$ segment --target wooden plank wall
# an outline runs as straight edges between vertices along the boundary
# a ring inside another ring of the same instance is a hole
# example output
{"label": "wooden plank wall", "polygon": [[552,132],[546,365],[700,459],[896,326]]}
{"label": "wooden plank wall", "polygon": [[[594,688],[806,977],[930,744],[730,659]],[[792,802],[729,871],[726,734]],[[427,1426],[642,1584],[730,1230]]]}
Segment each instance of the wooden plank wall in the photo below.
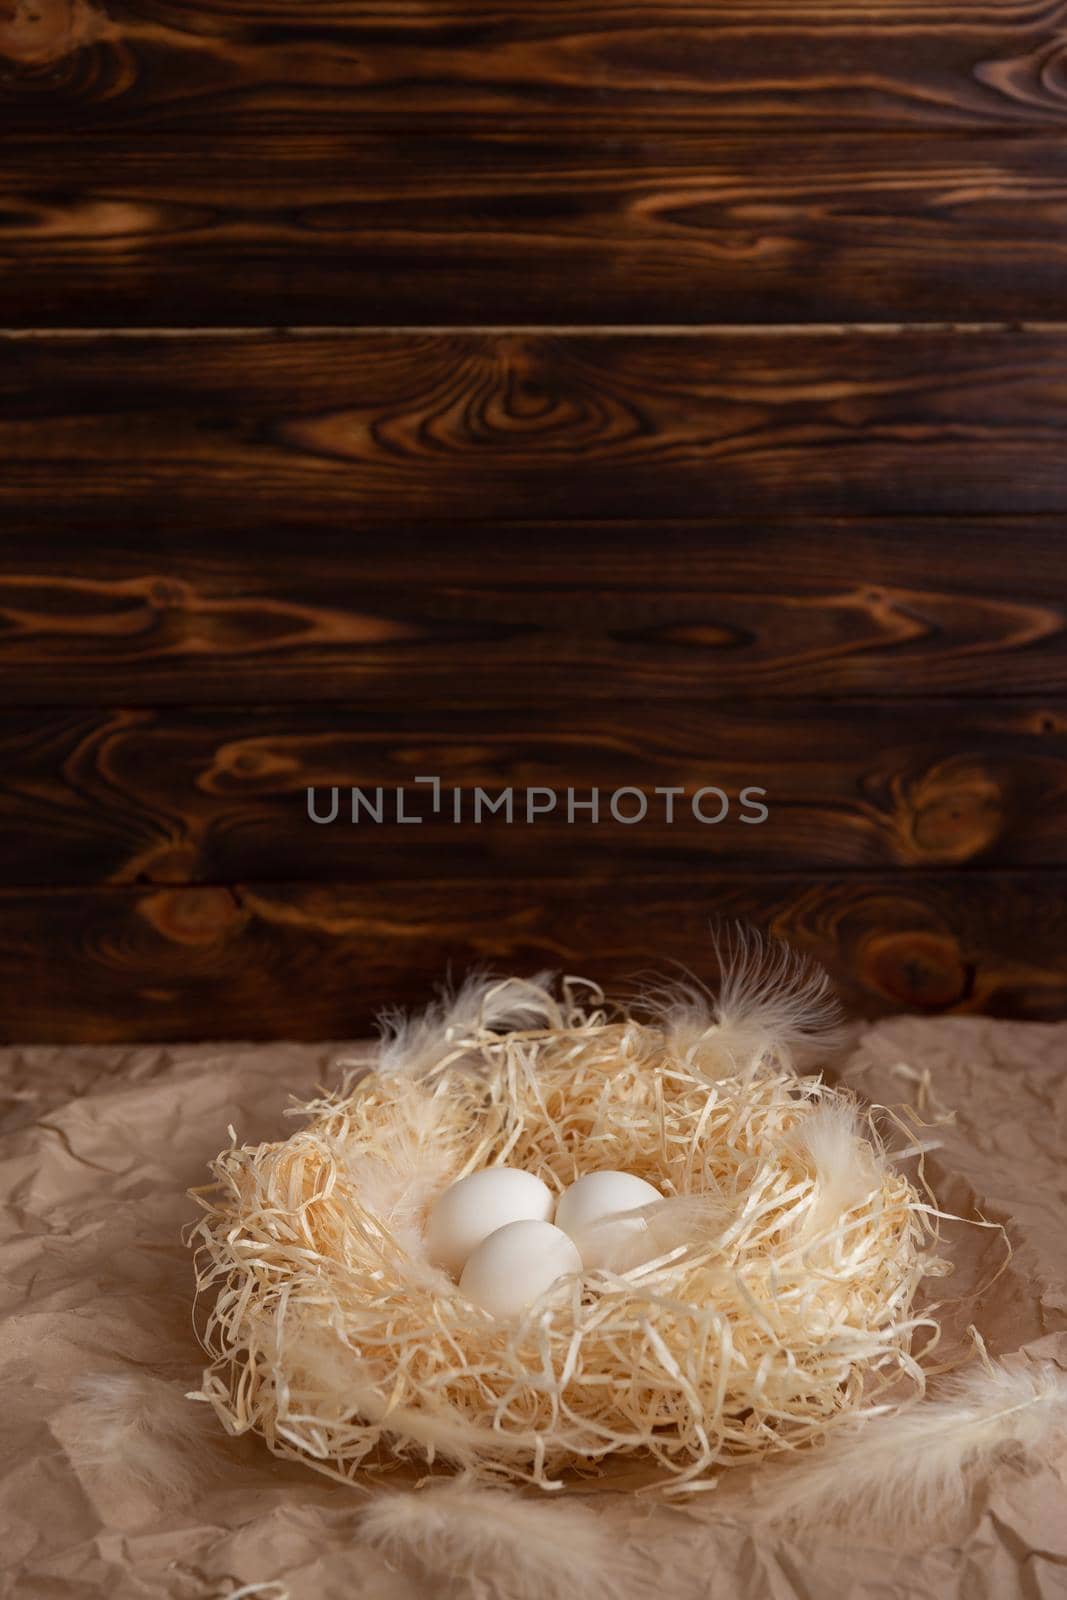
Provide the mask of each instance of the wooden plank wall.
{"label": "wooden plank wall", "polygon": [[[674,959],[709,973],[708,919],[744,917],[822,958],[857,1011],[976,1011],[1035,1018],[1067,1015],[1067,5],[1050,0],[650,0],[638,9],[608,0],[466,0],[413,8],[397,0],[0,0],[0,1038],[52,1041],[353,1036],[384,1003],[418,1002],[446,968],[557,966],[621,985]],[[766,824],[564,821],[317,827],[306,819],[306,787],[401,785],[428,771],[469,799],[476,787],[766,787]]]}

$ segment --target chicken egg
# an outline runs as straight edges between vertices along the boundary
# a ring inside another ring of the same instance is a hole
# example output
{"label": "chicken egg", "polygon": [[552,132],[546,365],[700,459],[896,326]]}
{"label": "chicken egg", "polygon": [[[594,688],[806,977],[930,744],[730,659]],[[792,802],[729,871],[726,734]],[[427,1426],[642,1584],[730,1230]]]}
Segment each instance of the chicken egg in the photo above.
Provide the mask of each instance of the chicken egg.
{"label": "chicken egg", "polygon": [[532,1173],[515,1168],[489,1167],[475,1172],[455,1183],[437,1199],[429,1216],[427,1231],[427,1250],[431,1261],[455,1277],[459,1276],[472,1252],[489,1236],[506,1225],[522,1221],[534,1221],[546,1225],[551,1217],[555,1201],[551,1190]]}
{"label": "chicken egg", "polygon": [[582,1272],[582,1260],[577,1245],[559,1228],[543,1220],[519,1220],[504,1225],[482,1240],[468,1258],[459,1282],[460,1292],[496,1318],[515,1317],[564,1276]]}

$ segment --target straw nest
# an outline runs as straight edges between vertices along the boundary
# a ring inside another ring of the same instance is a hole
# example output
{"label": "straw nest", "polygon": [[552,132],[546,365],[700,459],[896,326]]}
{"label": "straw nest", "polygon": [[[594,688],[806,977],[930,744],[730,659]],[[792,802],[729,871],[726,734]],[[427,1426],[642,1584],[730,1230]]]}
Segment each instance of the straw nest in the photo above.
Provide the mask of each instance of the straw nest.
{"label": "straw nest", "polygon": [[[824,981],[783,954],[759,972],[743,961],[714,1001],[694,984],[646,997],[639,1013],[606,1007],[597,989],[570,979],[556,992],[548,979],[472,982],[416,1020],[389,1019],[375,1067],[349,1070],[340,1089],[297,1109],[307,1123],[284,1142],[226,1149],[213,1164],[214,1184],[195,1193],[204,1214],[190,1232],[198,1260],[198,1293],[214,1297],[202,1338],[213,1359],[200,1390],[231,1432],[258,1430],[273,1450],[345,1479],[400,1459],[457,1466],[484,1480],[526,1480],[551,1489],[620,1455],[644,1455],[655,1480],[674,1493],[709,1487],[719,1469],[808,1444],[846,1417],[862,1414],[904,1376],[922,1387],[922,1367],[911,1349],[916,1328],[931,1349],[937,1325],[912,1304],[922,1276],[947,1270],[934,1254],[935,1211],[888,1159],[870,1115],[803,1065],[825,1054],[832,1028]],[[651,1181],[665,1199],[624,1219],[609,1266],[568,1279],[513,1322],[498,1321],[470,1303],[425,1254],[423,1228],[432,1200],[458,1178],[494,1163],[529,1169],[558,1192],[589,1170],[622,1169]]]}

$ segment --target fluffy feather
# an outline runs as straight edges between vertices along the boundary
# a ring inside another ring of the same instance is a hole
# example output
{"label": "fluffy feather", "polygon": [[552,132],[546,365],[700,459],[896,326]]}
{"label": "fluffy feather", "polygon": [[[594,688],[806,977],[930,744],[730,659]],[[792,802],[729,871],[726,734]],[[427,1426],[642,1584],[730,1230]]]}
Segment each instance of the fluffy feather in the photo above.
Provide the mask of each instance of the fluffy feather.
{"label": "fluffy feather", "polygon": [[671,1056],[681,1064],[693,1070],[700,1070],[705,1066],[712,1034],[717,1026],[712,997],[700,984],[693,980],[658,987],[642,992],[641,1002],[662,1028],[666,1047]]}
{"label": "fluffy feather", "polygon": [[702,1246],[719,1235],[733,1218],[730,1208],[715,1196],[670,1196],[646,1206],[600,1219],[585,1226],[575,1236],[583,1257],[614,1273],[624,1274],[682,1248]]}
{"label": "fluffy feather", "polygon": [[428,1204],[447,1186],[457,1157],[452,1140],[438,1136],[442,1102],[424,1084],[413,1078],[391,1086],[391,1117],[377,1140],[374,1153],[353,1153],[344,1137],[337,1139],[333,1147],[338,1164],[358,1190],[360,1205],[386,1227],[411,1258],[413,1266],[425,1259],[422,1219]]}
{"label": "fluffy feather", "polygon": [[1011,1448],[1035,1457],[1067,1443],[1067,1375],[1053,1364],[1007,1366],[977,1366],[944,1381],[932,1398],[910,1402],[895,1413],[841,1424],[815,1452],[779,1475],[779,1484],[758,1512],[765,1521],[801,1529],[817,1525],[921,1531],[931,1523],[940,1526],[958,1516],[966,1500],[971,1475]]}
{"label": "fluffy feather", "polygon": [[885,1160],[862,1135],[858,1113],[849,1101],[838,1098],[820,1102],[799,1122],[791,1137],[791,1142],[811,1163],[816,1181],[813,1203],[807,1218],[807,1230],[813,1234],[834,1228],[842,1216],[881,1187],[885,1172]]}
{"label": "fluffy feather", "polygon": [[712,938],[722,979],[716,996],[696,979],[654,989],[642,995],[642,1002],[663,1027],[668,1047],[677,1060],[709,1076],[718,1077],[754,1071],[761,1061],[772,1057],[791,1067],[836,1050],[844,1038],[841,1011],[826,973],[784,944],[764,940],[758,933],[739,924],[733,933]]}
{"label": "fluffy feather", "polygon": [[843,1038],[842,1014],[826,972],[783,943],[763,939],[758,933],[738,925],[733,936],[723,935],[714,940],[722,977],[715,1005],[718,1047],[734,1059],[737,1067],[750,1070],[768,1055],[777,1054],[788,1066],[838,1048]]}
{"label": "fluffy feather", "polygon": [[577,1594],[603,1600],[617,1600],[622,1593],[647,1591],[648,1573],[641,1584],[634,1557],[626,1555],[592,1509],[564,1502],[531,1503],[514,1493],[473,1488],[460,1481],[417,1492],[380,1494],[360,1522],[365,1537],[390,1559],[415,1565],[438,1592],[447,1573],[453,1593],[493,1600],[573,1600]]}
{"label": "fluffy feather", "polygon": [[206,1442],[218,1442],[210,1407],[190,1402],[184,1386],[143,1372],[86,1374],[75,1384],[75,1402],[65,1417],[65,1443],[77,1467],[109,1474],[144,1487],[155,1497],[172,1502],[188,1500],[204,1480]]}
{"label": "fluffy feather", "polygon": [[499,979],[478,972],[468,977],[456,992],[444,992],[422,1012],[412,1016],[396,1011],[386,1011],[379,1020],[381,1036],[378,1070],[384,1074],[424,1075],[458,1052],[463,1042],[482,1032],[501,1032],[515,1029],[560,1027],[564,1024],[559,1005],[550,992],[554,974],[542,972],[527,980],[516,978]]}

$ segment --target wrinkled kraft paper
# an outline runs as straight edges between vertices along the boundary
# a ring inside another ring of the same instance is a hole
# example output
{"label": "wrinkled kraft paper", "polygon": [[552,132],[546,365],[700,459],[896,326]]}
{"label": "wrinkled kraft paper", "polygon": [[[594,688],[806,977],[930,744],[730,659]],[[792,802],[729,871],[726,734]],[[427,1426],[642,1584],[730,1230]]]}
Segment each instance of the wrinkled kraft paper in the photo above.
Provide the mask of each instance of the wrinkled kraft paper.
{"label": "wrinkled kraft paper", "polygon": [[[177,1503],[116,1470],[89,1467],[79,1456],[76,1382],[85,1375],[147,1372],[181,1389],[197,1387],[203,1362],[191,1318],[192,1264],[179,1232],[196,1212],[184,1191],[207,1180],[206,1164],[227,1142],[231,1122],[241,1141],[282,1138],[293,1128],[286,1104],[336,1080],[332,1062],[353,1047],[276,1044],[268,1047],[30,1048],[0,1052],[3,1318],[0,1437],[0,1596],[206,1599],[244,1591],[293,1600],[411,1600],[427,1594],[427,1579],[394,1569],[360,1540],[361,1495],[296,1463],[277,1462],[258,1438],[228,1439],[208,1410],[200,1481]],[[1009,1268],[977,1299],[972,1293],[1004,1257],[996,1233],[950,1225],[945,1240],[958,1272],[937,1290],[963,1297],[944,1317],[948,1345],[976,1322],[994,1356],[1020,1351],[1067,1365],[1067,1026],[897,1018],[861,1035],[842,1075],[881,1105],[923,1104],[930,1120],[951,1109],[956,1119],[928,1131],[943,1147],[927,1157],[927,1173],[944,1206],[1006,1224],[1015,1250]],[[840,1536],[803,1541],[754,1539],[740,1518],[701,1519],[632,1497],[619,1482],[582,1500],[612,1524],[613,1539],[648,1564],[650,1590],[681,1600],[902,1600],[908,1596],[1044,1600],[1067,1593],[1067,1466],[1033,1469],[1007,1462],[978,1485],[965,1524],[917,1549]],[[455,1593],[443,1571],[432,1592]]]}

